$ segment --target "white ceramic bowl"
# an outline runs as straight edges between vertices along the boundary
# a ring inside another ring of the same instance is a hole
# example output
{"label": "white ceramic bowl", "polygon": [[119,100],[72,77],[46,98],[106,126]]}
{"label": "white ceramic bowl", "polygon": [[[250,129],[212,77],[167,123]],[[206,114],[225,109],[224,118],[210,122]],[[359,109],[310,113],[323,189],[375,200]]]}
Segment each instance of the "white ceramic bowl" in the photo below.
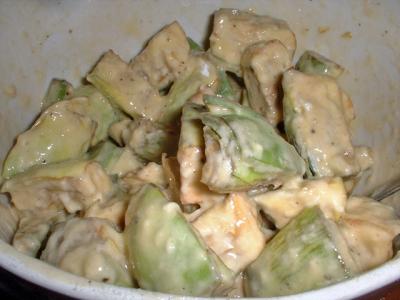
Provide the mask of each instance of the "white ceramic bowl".
{"label": "white ceramic bowl", "polygon": [[[0,0],[0,131],[1,135],[0,158],[4,158],[16,135],[31,123],[39,111],[41,101],[51,77],[65,78],[76,85],[98,59],[102,53],[111,48],[128,61],[142,48],[144,42],[164,25],[177,19],[190,37],[199,42],[206,37],[212,12],[219,7],[250,8],[261,14],[268,14],[287,21],[296,34],[298,42],[297,57],[305,49],[313,49],[331,58],[346,67],[347,71],[341,79],[341,86],[352,96],[357,116],[353,126],[355,143],[371,146],[375,153],[375,166],[363,179],[355,193],[367,194],[382,184],[398,177],[400,173],[400,42],[398,36],[398,26],[400,22],[400,2],[396,0],[376,1],[330,1],[304,0],[248,1],[186,0],[106,1]],[[0,266],[23,278],[60,293],[80,298],[95,299],[171,298],[171,296],[138,290],[122,288],[94,282],[69,274],[16,252],[12,247],[0,241]],[[344,299],[359,296],[400,279],[400,260],[396,259],[351,280],[318,290],[279,299]]]}

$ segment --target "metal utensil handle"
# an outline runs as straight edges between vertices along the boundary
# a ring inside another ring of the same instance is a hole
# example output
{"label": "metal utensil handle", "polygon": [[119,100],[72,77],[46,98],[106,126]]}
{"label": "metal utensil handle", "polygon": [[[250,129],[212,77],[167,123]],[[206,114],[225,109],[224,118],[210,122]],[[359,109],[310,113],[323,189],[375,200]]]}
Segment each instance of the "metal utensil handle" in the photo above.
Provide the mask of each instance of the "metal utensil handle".
{"label": "metal utensil handle", "polygon": [[375,200],[380,201],[394,194],[399,191],[400,191],[400,184],[393,186],[387,189],[383,190],[372,196]]}

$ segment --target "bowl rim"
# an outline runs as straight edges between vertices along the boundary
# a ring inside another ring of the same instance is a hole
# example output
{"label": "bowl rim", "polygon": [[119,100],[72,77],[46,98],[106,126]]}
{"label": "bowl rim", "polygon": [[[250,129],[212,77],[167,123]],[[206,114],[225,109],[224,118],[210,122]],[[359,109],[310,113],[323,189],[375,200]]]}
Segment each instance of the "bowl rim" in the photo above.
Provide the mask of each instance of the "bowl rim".
{"label": "bowl rim", "polygon": [[[179,296],[149,291],[138,288],[130,288],[117,286],[93,281],[67,272],[55,267],[40,260],[23,254],[19,252],[10,245],[0,240],[0,266],[6,270],[32,283],[67,296],[82,299],[158,299],[162,300],[169,299],[173,300],[184,299],[210,299],[208,298]],[[344,299],[359,297],[394,282],[400,278],[400,259],[397,257],[374,269],[347,280],[319,289],[288,296],[265,298],[262,299],[297,300]],[[213,299],[228,299],[219,297]],[[244,299],[255,299],[253,298],[241,298]]]}

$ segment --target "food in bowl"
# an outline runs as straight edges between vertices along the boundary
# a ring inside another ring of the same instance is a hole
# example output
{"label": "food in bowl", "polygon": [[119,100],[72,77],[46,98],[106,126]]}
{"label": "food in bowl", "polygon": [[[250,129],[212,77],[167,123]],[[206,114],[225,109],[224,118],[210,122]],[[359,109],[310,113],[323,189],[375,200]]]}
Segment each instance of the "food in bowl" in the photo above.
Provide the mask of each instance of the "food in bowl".
{"label": "food in bowl", "polygon": [[17,250],[78,275],[101,282],[168,293],[198,296],[275,296],[292,294],[336,283],[375,267],[394,257],[392,241],[400,231],[400,223],[391,208],[371,199],[348,196],[359,175],[373,164],[370,149],[352,145],[349,125],[354,117],[351,99],[335,81],[344,70],[340,65],[312,51],[306,51],[293,67],[296,39],[286,22],[244,11],[220,9],[215,14],[209,49],[205,51],[188,37],[177,22],[168,25],[153,37],[141,53],[127,64],[112,50],[105,53],[87,77],[87,83],[75,88],[64,80],[53,79],[44,100],[42,112],[31,128],[20,134],[4,163],[2,192],[10,194],[10,212],[19,222],[11,243]]}

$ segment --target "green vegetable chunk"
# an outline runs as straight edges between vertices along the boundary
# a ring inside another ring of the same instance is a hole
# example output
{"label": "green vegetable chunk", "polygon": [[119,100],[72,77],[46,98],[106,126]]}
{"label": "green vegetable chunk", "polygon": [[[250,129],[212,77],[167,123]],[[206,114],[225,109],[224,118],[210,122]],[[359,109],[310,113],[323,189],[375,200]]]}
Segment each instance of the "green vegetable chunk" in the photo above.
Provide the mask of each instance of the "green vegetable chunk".
{"label": "green vegetable chunk", "polygon": [[108,134],[108,130],[111,125],[115,122],[119,121],[123,117],[120,111],[112,106],[108,100],[92,85],[84,85],[79,87],[73,91],[73,98],[79,98],[83,97],[87,98],[87,101],[76,101],[72,100],[69,104],[69,109],[77,113],[87,116],[91,119],[96,122],[96,130],[93,138],[91,144],[95,146],[98,142],[103,141],[107,138]]}
{"label": "green vegetable chunk", "polygon": [[102,202],[108,197],[112,190],[112,183],[110,178],[104,171],[100,164],[94,161],[90,161],[81,159],[76,159],[39,166],[35,166],[24,172],[19,174],[4,182],[0,192],[11,194],[11,200],[17,209],[22,210],[41,210],[45,209],[56,210],[61,210],[64,208],[70,213],[74,213],[80,210],[86,209],[96,201]]}
{"label": "green vegetable chunk", "polygon": [[304,210],[269,241],[260,255],[246,270],[245,290],[247,295],[253,297],[270,297],[294,294],[332,284],[350,277],[351,273],[343,261],[334,241],[336,232],[330,228],[335,224],[327,222],[318,207],[311,207]]}
{"label": "green vegetable chunk", "polygon": [[109,141],[105,141],[92,149],[88,154],[89,159],[97,161],[104,169],[108,175],[123,175],[130,171],[135,171],[139,169],[145,165],[144,161],[135,155],[132,150],[126,147],[118,147],[113,143]]}
{"label": "green vegetable chunk", "polygon": [[183,107],[186,102],[199,91],[200,87],[209,85],[216,79],[217,75],[215,66],[203,55],[199,55],[192,58],[192,59],[186,73],[181,76],[175,81],[166,97],[166,103],[165,108],[161,114],[159,122],[167,125],[176,122],[181,113]]}
{"label": "green vegetable chunk", "polygon": [[203,168],[202,179],[212,190],[222,192],[247,189],[255,185],[267,183],[276,180],[283,180],[287,177],[296,174],[302,175],[305,171],[305,164],[294,148],[283,139],[277,133],[264,117],[248,108],[232,102],[224,100],[218,97],[206,96],[204,100],[209,111],[201,114],[201,120],[205,126],[204,133],[206,148],[206,163]]}
{"label": "green vegetable chunk", "polygon": [[166,153],[172,155],[176,153],[178,135],[171,129],[158,123],[142,118],[130,122],[122,134],[123,143],[129,147],[141,158],[149,161],[160,162],[161,160],[162,153]]}
{"label": "green vegetable chunk", "polygon": [[35,165],[54,162],[58,162],[72,158],[78,157],[87,151],[91,143],[93,135],[96,129],[96,123],[88,117],[77,113],[68,109],[69,104],[75,105],[70,100],[56,103],[43,112],[42,114],[30,129],[18,136],[15,144],[9,153],[5,161],[2,174],[4,178],[9,178],[18,173],[22,172]]}
{"label": "green vegetable chunk", "polygon": [[164,100],[159,94],[158,90],[151,85],[145,77],[140,75],[117,55],[110,50],[100,60],[91,73],[87,76],[87,80],[93,84],[97,88],[116,105],[129,115],[133,117],[146,117],[150,119],[156,118],[164,104]]}
{"label": "green vegetable chunk", "polygon": [[52,79],[52,80],[49,85],[48,89],[44,98],[42,102],[42,110],[44,110],[55,103],[63,100],[69,96],[72,92],[73,88],[71,84],[68,81],[64,80],[56,79]]}
{"label": "green vegetable chunk", "polygon": [[126,236],[130,261],[134,263],[134,274],[141,288],[161,292],[184,295],[197,296],[211,296],[226,278],[223,276],[231,273],[226,267],[207,251],[181,212],[176,203],[170,202],[166,199],[159,189],[152,185],[145,185],[131,201],[135,201],[132,218],[125,232]]}
{"label": "green vegetable chunk", "polygon": [[119,120],[120,116],[117,110],[113,108],[106,98],[92,86],[86,85],[73,91],[73,99],[57,102],[49,107],[44,111],[30,129],[18,136],[16,143],[9,153],[7,158],[3,167],[3,177],[8,178],[24,171],[34,165],[51,163],[80,157],[83,154],[92,146],[106,139],[108,134],[108,130],[111,124]]}
{"label": "green vegetable chunk", "polygon": [[344,68],[327,58],[313,51],[305,51],[298,61],[296,65],[296,69],[307,74],[323,75],[327,75],[337,79],[344,71]]}
{"label": "green vegetable chunk", "polygon": [[167,100],[159,93],[180,77],[186,70],[190,52],[190,48],[185,34],[183,30],[177,22],[173,22],[165,27],[152,38],[141,53],[134,58],[129,64],[123,61],[120,57],[110,50],[100,60],[91,73],[87,76],[87,80],[95,86],[116,105],[121,108],[124,112],[133,117],[143,117],[153,120],[157,120],[164,107]]}

